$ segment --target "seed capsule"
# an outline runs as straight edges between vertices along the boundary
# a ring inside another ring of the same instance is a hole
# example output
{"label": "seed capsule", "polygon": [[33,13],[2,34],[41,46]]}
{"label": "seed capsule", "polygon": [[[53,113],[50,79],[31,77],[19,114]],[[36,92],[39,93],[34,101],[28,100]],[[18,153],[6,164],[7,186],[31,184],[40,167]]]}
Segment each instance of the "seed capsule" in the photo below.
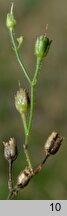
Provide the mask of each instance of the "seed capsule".
{"label": "seed capsule", "polygon": [[16,95],[15,98],[15,104],[16,108],[19,112],[20,114],[25,113],[27,112],[30,102],[30,101],[27,91],[22,89],[21,87],[19,91],[18,90]]}
{"label": "seed capsule", "polygon": [[39,59],[40,57],[40,60],[44,59],[42,58],[46,56],[49,50],[50,46],[50,45],[52,41],[49,41],[49,38],[45,35],[41,35],[43,36],[38,37],[35,44],[35,54]]}
{"label": "seed capsule", "polygon": [[9,142],[3,142],[4,146],[4,156],[6,160],[13,159],[11,160],[15,160],[17,156],[17,146],[14,138],[10,138]]}
{"label": "seed capsule", "polygon": [[31,172],[29,168],[26,168],[22,171],[21,172],[18,177],[17,182],[17,187],[18,185],[21,189],[22,188],[28,184],[32,176]]}
{"label": "seed capsule", "polygon": [[52,132],[50,136],[48,138],[46,142],[44,148],[47,156],[47,154],[54,154],[58,151],[63,140],[63,138],[59,136],[60,135],[56,132]]}

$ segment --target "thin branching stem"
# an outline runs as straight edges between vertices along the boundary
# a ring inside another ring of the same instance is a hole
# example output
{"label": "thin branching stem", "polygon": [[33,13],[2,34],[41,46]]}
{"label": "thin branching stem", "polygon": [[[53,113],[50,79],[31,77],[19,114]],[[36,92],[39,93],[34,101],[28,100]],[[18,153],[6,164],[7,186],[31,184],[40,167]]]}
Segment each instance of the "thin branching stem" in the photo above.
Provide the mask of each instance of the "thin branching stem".
{"label": "thin branching stem", "polygon": [[28,149],[28,145],[30,134],[30,130],[31,132],[33,118],[34,106],[34,99],[35,95],[34,95],[36,84],[38,79],[39,69],[40,71],[40,66],[41,62],[39,60],[39,58],[36,65],[36,69],[35,72],[34,77],[31,84],[31,103],[30,114],[28,126],[26,126],[26,123],[25,116],[22,116],[25,130],[25,146],[24,150],[26,157],[27,162],[33,174],[33,171],[31,163],[29,156]]}
{"label": "thin branching stem", "polygon": [[27,70],[24,65],[19,54],[19,52],[17,48],[15,40],[16,40],[14,36],[13,30],[12,32],[10,29],[11,42],[12,40],[13,48],[14,50],[18,61],[24,73],[24,74],[28,81],[31,86],[31,80],[27,72]]}
{"label": "thin branching stem", "polygon": [[[34,101],[35,93],[34,95],[36,84],[38,79],[40,68],[41,62],[39,58],[37,58],[36,67],[36,68],[32,82],[25,67],[21,59],[17,48],[15,36],[14,37],[13,31],[10,31],[11,40],[13,45],[13,48],[15,52],[17,59],[24,73],[24,74],[28,81],[30,85],[31,91],[31,102],[30,111],[30,115],[28,124],[27,125],[26,118],[26,117],[24,113],[21,116],[23,122],[25,135],[25,141],[24,145],[23,145],[26,158],[27,163],[30,170],[31,170],[32,176],[34,175],[41,170],[43,166],[42,164],[44,164],[46,160],[45,158],[45,161],[41,164],[40,164],[38,168],[33,171],[32,165],[30,159],[28,150],[28,146],[30,134],[30,132],[32,128],[33,115],[34,109]],[[12,192],[12,189],[11,192],[8,197],[8,199],[13,199],[13,197],[17,194],[18,190],[18,189],[19,188],[15,187]]]}
{"label": "thin branching stem", "polygon": [[[24,74],[28,81],[31,86],[31,81],[28,74],[26,69],[22,61],[21,60],[17,47],[15,41],[14,35],[12,31],[10,31],[10,34],[13,46],[17,59],[24,73]],[[28,139],[27,140],[28,136],[28,132],[26,120],[25,114],[22,114],[22,117],[21,115],[23,122],[25,134],[25,145],[27,145]],[[32,170],[32,167],[29,156],[28,149],[25,149],[24,151],[26,156],[26,160],[30,169]]]}
{"label": "thin branching stem", "polygon": [[31,171],[33,172],[33,171],[30,159],[28,150],[27,146],[28,148],[28,138],[29,138],[28,134],[28,130],[26,121],[26,117],[24,113],[21,115],[21,117],[23,122],[25,134],[25,143],[23,147],[24,147],[24,151],[26,158],[27,163]]}
{"label": "thin branching stem", "polygon": [[[40,164],[40,165],[36,167],[38,168],[35,168],[33,172],[31,177],[30,178],[31,181],[32,177],[41,172],[41,171],[47,160],[49,156],[50,155],[46,155],[44,159]],[[22,188],[18,187],[18,185],[16,185],[13,190],[11,194],[9,194],[8,199],[10,199],[10,200],[14,198],[15,198],[15,197],[17,194],[21,189]],[[23,186],[26,187],[26,186],[27,185]]]}
{"label": "thin branching stem", "polygon": [[41,62],[39,58],[38,57],[36,64],[36,68],[32,82],[31,87],[31,104],[30,115],[28,127],[28,133],[29,135],[32,127],[33,114],[34,110],[34,104],[35,92],[36,84],[37,82],[40,69]]}

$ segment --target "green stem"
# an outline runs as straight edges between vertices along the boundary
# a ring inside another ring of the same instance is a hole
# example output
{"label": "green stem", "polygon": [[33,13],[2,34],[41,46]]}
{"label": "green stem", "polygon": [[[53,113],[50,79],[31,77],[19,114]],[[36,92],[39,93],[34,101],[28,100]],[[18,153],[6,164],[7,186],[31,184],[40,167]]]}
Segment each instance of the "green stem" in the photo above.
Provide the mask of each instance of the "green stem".
{"label": "green stem", "polygon": [[39,75],[41,62],[40,58],[37,58],[36,68],[35,72],[32,83],[34,84],[32,85],[36,85]]}
{"label": "green stem", "polygon": [[34,76],[32,81],[31,88],[31,104],[30,115],[28,127],[28,136],[30,133],[30,131],[32,127],[33,114],[34,108],[34,93],[36,85],[38,79],[40,68],[41,62],[39,58],[37,58],[36,68]]}
{"label": "green stem", "polygon": [[21,117],[23,122],[25,134],[25,137],[28,133],[28,130],[26,121],[26,117],[24,113],[21,115]]}
{"label": "green stem", "polygon": [[12,31],[10,31],[11,40],[13,45],[14,50],[18,61],[24,73],[24,74],[28,81],[31,86],[31,80],[24,65],[21,59],[16,45],[14,35]]}
{"label": "green stem", "polygon": [[31,171],[33,175],[33,171],[30,159],[27,146],[28,146],[28,130],[26,120],[25,114],[22,114],[21,117],[23,121],[24,128],[25,134],[25,139],[24,150],[26,158],[26,160],[28,164],[30,171],[31,169]]}
{"label": "green stem", "polygon": [[32,125],[33,114],[34,108],[34,86],[32,84],[31,89],[31,103],[30,116],[28,127],[28,134],[30,134],[30,132]]}

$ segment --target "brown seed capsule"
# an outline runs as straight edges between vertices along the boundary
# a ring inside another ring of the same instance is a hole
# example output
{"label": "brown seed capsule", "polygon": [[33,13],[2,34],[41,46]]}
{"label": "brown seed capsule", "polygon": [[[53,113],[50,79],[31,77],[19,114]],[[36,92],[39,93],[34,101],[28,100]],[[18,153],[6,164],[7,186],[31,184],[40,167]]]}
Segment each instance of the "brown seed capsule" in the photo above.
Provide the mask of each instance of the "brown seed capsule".
{"label": "brown seed capsule", "polygon": [[17,185],[21,188],[22,188],[28,184],[32,176],[30,169],[26,167],[23,171],[22,170],[18,177],[17,181]]}
{"label": "brown seed capsule", "polygon": [[46,142],[44,148],[47,156],[47,154],[55,154],[59,149],[62,142],[63,138],[59,136],[60,135],[56,132],[52,132],[50,136],[48,138]]}
{"label": "brown seed capsule", "polygon": [[11,160],[15,160],[17,156],[17,146],[14,138],[10,138],[9,142],[3,142],[4,146],[4,156],[6,160],[13,159]]}

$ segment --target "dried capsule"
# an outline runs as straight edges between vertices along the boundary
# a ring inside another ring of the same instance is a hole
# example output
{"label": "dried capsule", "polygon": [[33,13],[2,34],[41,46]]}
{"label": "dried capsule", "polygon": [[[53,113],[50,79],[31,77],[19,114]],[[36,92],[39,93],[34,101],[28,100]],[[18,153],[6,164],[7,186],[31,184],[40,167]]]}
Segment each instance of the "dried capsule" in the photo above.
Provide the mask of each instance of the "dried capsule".
{"label": "dried capsule", "polygon": [[15,98],[15,104],[16,108],[19,112],[21,114],[26,113],[28,109],[30,102],[30,101],[27,91],[22,89],[21,87],[19,91],[18,90],[16,95]]}
{"label": "dried capsule", "polygon": [[44,147],[46,154],[46,155],[51,154],[55,154],[59,149],[62,142],[63,138],[59,136],[60,135],[56,132],[52,132],[50,136],[48,138],[46,142]]}
{"label": "dried capsule", "polygon": [[35,44],[35,54],[39,59],[40,57],[40,60],[44,59],[42,58],[46,56],[49,50],[50,46],[50,45],[52,41],[49,41],[49,38],[45,35],[41,35],[43,36],[38,37]]}
{"label": "dried capsule", "polygon": [[32,174],[29,168],[26,167],[23,171],[22,170],[18,177],[17,182],[17,186],[21,188],[22,188],[28,184],[32,176]]}
{"label": "dried capsule", "polygon": [[12,159],[12,161],[16,159],[17,155],[17,146],[14,138],[10,138],[9,142],[3,142],[4,146],[4,155],[5,159],[9,161],[9,159]]}

